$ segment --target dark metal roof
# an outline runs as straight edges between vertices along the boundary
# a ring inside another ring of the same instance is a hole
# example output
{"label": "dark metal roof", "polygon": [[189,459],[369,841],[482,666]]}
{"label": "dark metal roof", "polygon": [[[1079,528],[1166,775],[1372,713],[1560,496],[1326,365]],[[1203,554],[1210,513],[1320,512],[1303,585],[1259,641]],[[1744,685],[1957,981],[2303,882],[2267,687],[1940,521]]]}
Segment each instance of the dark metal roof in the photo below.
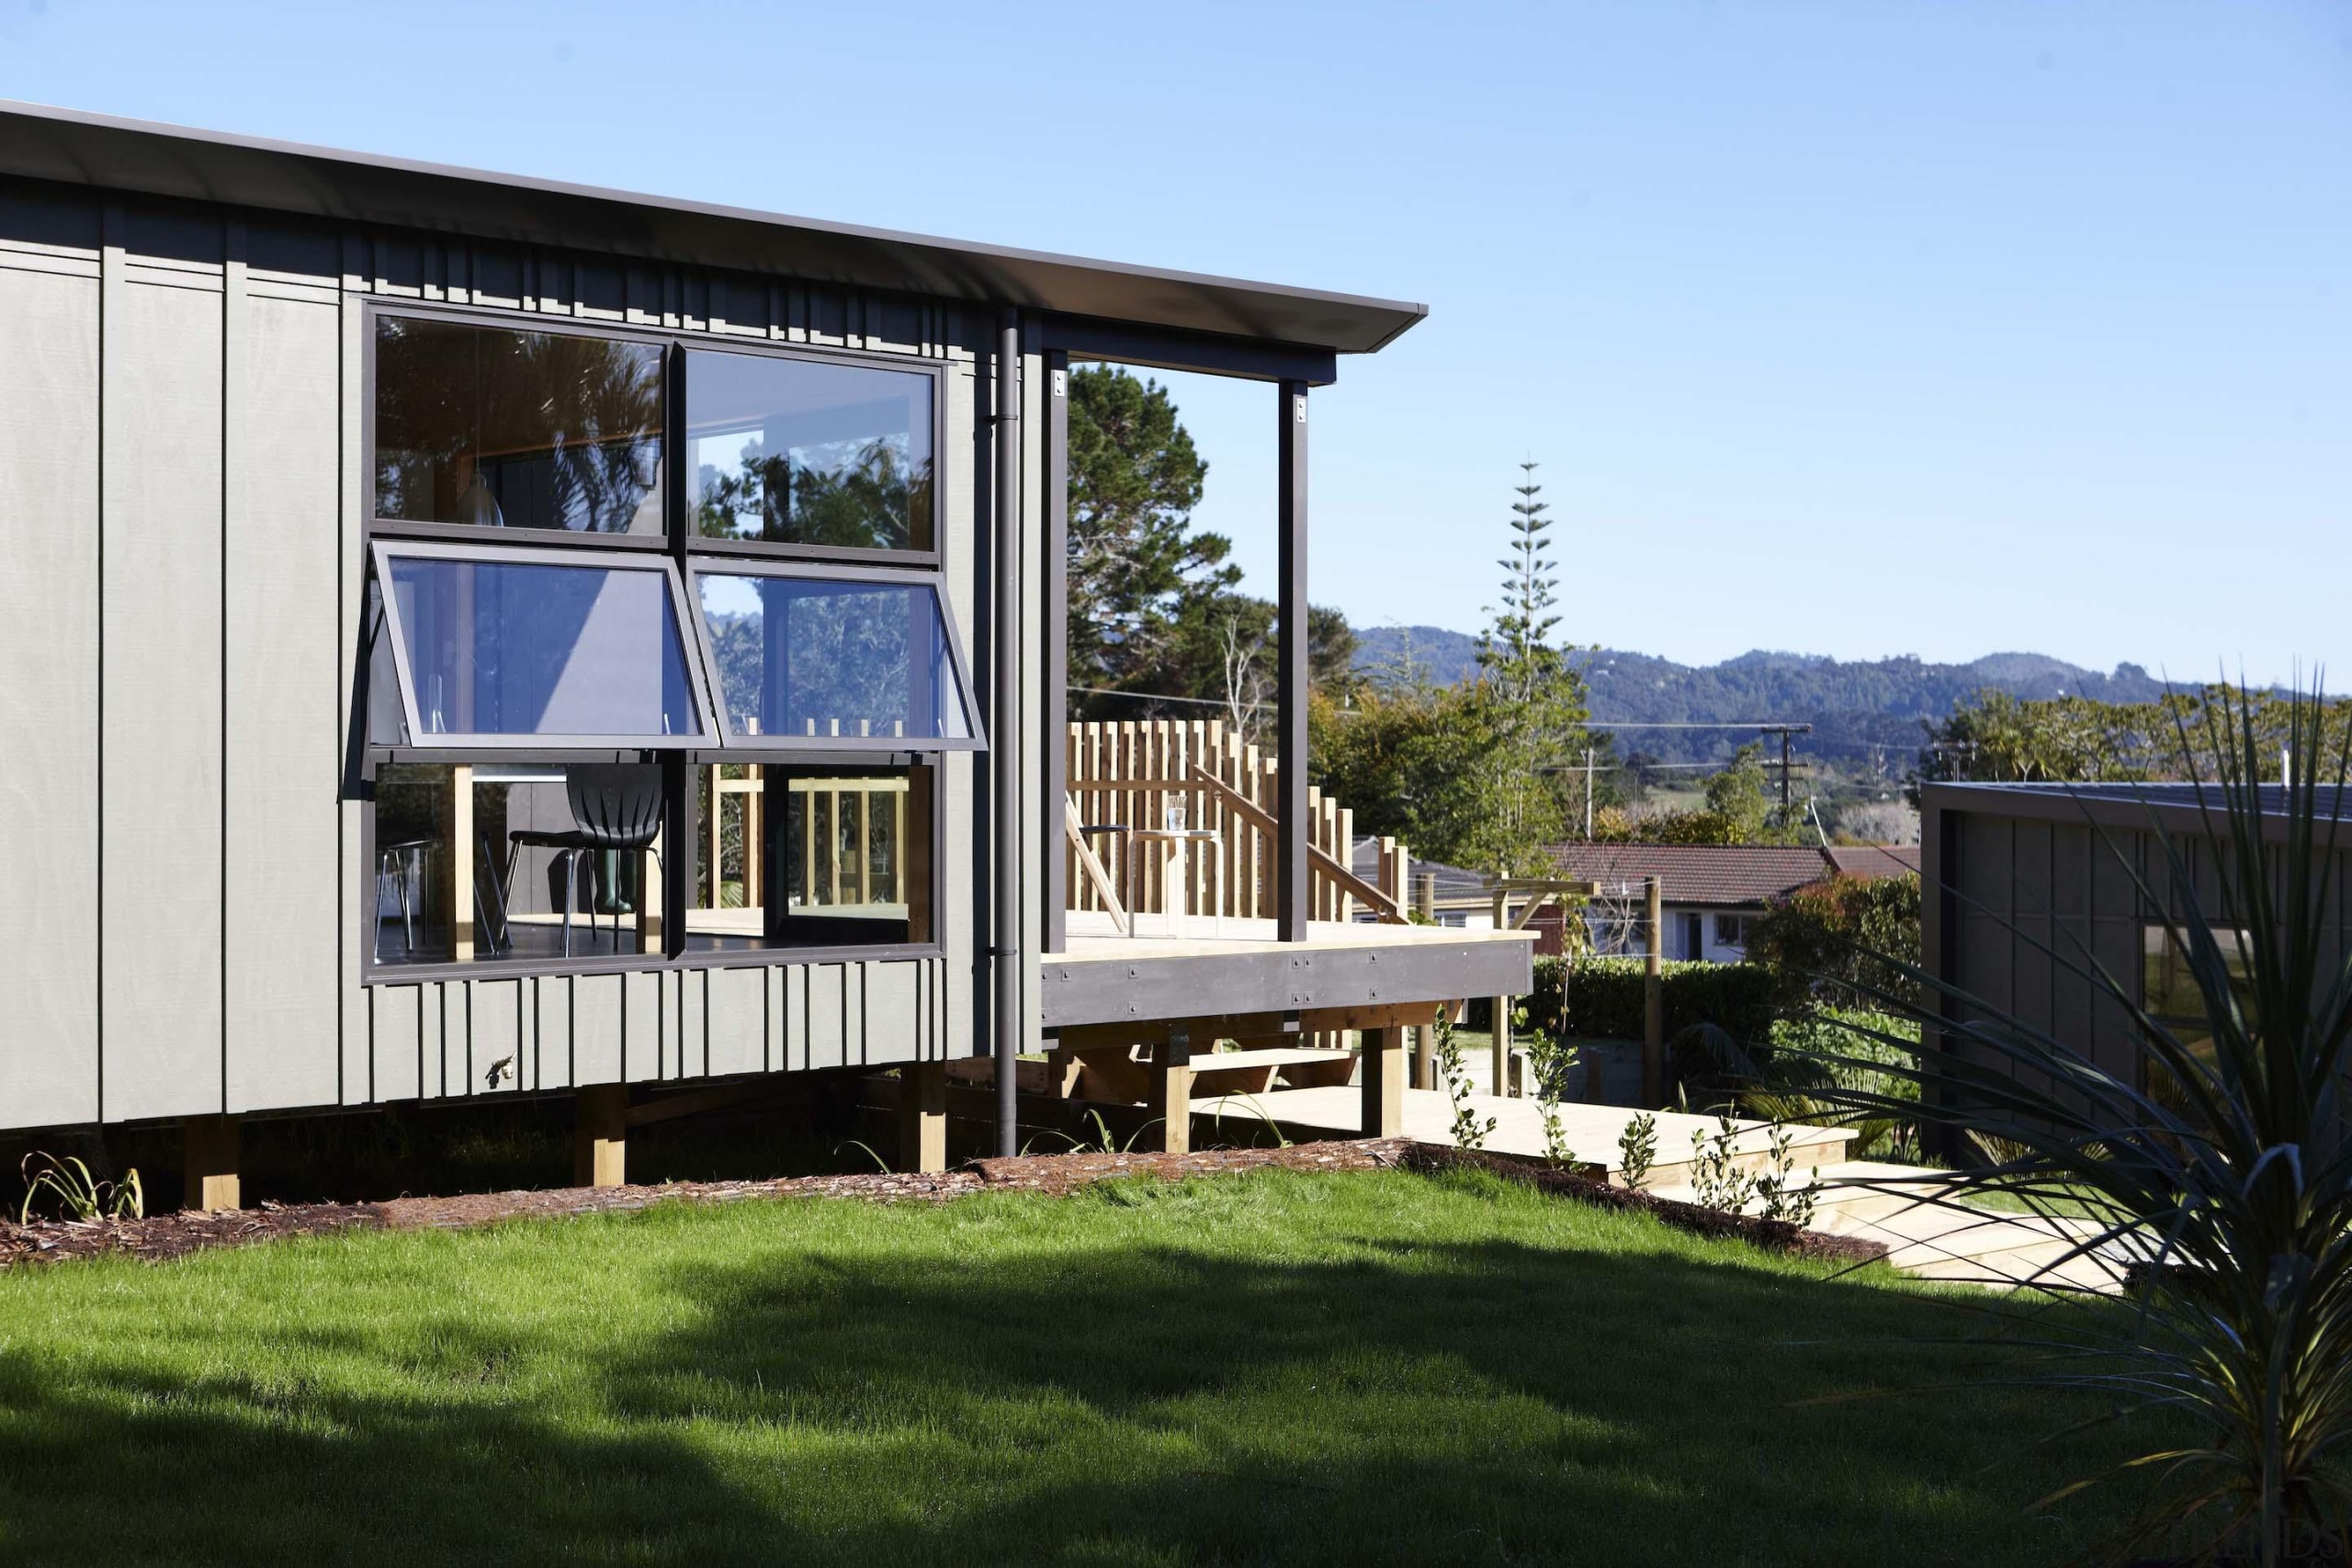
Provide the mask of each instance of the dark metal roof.
{"label": "dark metal roof", "polygon": [[[2228,814],[2228,795],[2220,784],[2171,782],[2017,783],[2002,782],[1967,782],[1935,785],[1939,790],[1951,792],[1971,809],[1979,803],[2003,799],[2120,804],[2171,812],[2195,811],[2201,806],[2219,820]],[[2316,816],[2321,819],[2352,820],[2352,784],[2340,793],[2332,779],[2323,781],[2316,789]],[[2267,784],[2256,786],[2260,812],[2266,816],[2287,816],[2293,805],[2284,785]]]}
{"label": "dark metal roof", "polygon": [[1422,305],[944,239],[0,100],[0,175],[343,220],[789,276],[809,281],[999,305],[1343,353],[1370,353],[1386,344],[1428,313]]}

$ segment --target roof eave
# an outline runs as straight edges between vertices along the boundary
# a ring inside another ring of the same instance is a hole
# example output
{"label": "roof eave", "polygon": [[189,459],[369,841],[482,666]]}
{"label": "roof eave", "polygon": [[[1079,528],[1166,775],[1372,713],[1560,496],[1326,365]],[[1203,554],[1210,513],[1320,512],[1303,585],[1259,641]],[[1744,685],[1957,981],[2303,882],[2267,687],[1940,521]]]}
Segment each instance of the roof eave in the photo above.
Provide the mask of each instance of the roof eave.
{"label": "roof eave", "polygon": [[0,100],[0,175],[355,222],[788,276],[815,282],[1109,320],[1350,354],[1376,353],[1428,315],[1425,305],[924,235]]}

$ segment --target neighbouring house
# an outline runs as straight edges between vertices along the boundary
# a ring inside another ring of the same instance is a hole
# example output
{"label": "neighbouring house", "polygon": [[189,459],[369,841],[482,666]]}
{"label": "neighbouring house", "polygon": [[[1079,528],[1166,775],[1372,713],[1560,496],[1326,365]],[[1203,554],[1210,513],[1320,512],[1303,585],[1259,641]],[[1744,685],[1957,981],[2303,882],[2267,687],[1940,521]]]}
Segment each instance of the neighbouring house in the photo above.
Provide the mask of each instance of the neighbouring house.
{"label": "neighbouring house", "polygon": [[[997,1146],[1013,1148],[1017,1055],[1077,1043],[1136,1049],[1171,1145],[1189,1135],[1190,1042],[1363,1030],[1365,1126],[1394,1131],[1403,1080],[1397,1024],[1440,1000],[1526,989],[1528,937],[1352,923],[1310,821],[1306,760],[1309,393],[1419,321],[1421,306],[984,245],[24,106],[0,106],[0,515],[12,567],[0,580],[0,753],[19,874],[0,922],[12,964],[12,1027],[0,1056],[0,1130],[182,1121],[193,1197],[234,1203],[238,1116],[516,1095],[574,1100],[584,1179],[618,1180],[632,1100],[791,1071],[899,1069],[902,1159],[942,1162],[948,1061],[991,1058]],[[1159,942],[1071,904],[1069,741],[1065,734],[1067,367],[1090,360],[1259,380],[1278,485],[1280,646],[1272,728],[1225,857],[1256,891],[1245,917]]]}
{"label": "neighbouring house", "polygon": [[[1442,927],[1465,930],[1492,930],[1492,879],[1484,874],[1432,861],[1410,859],[1404,876],[1409,906]],[[1359,878],[1376,882],[1382,874],[1384,854],[1396,852],[1377,838],[1357,838],[1351,849],[1351,868]],[[1367,908],[1357,912],[1358,919],[1376,919],[1375,912]]]}
{"label": "neighbouring house", "polygon": [[1552,853],[1561,877],[1594,883],[1600,890],[1585,909],[1589,931],[1598,952],[1646,953],[1645,884],[1653,876],[1661,884],[1664,958],[1724,963],[1744,959],[1748,926],[1773,901],[1806,885],[1833,876],[1871,877],[1918,874],[1921,862],[1917,846],[1888,847],[1574,843],[1556,846]]}
{"label": "neighbouring house", "polygon": [[[2225,924],[2215,866],[2226,848],[2211,838],[2192,784],[1930,784],[1923,785],[1923,967],[1966,995],[2080,1049],[2104,1070],[2145,1088],[2146,1066],[2124,998],[2190,1042],[2206,1029],[2202,1000],[2163,919],[2195,907],[2220,928]],[[2265,785],[2266,840],[2284,840],[2283,793]],[[2352,832],[2347,832],[2332,871],[2338,886],[2352,886]],[[2330,939],[2340,952],[2350,925],[2338,902]],[[2177,886],[2164,843],[2169,838],[2188,876]],[[2227,958],[2238,959],[2237,932],[2217,930]],[[2208,793],[2218,826],[2226,834],[2219,795]],[[2100,970],[2123,991],[2119,998],[2096,976]]]}

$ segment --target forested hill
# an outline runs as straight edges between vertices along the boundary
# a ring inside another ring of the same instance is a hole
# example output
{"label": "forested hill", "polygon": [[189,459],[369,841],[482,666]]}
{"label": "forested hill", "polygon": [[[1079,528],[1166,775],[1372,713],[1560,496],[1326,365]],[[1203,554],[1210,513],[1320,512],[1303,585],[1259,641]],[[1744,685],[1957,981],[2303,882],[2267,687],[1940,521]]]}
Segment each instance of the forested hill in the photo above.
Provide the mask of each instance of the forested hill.
{"label": "forested hill", "polygon": [[[1871,751],[1916,750],[1922,736],[1920,720],[1944,716],[1960,699],[1989,687],[2030,698],[2079,695],[2113,702],[2144,702],[2161,694],[2165,684],[2138,665],[2120,664],[2112,673],[2102,673],[2035,653],[1996,653],[1962,664],[1931,664],[1911,657],[1847,662],[1824,657],[1757,650],[1714,665],[1694,667],[1645,654],[1606,649],[1573,656],[1586,668],[1595,721],[1660,722],[1785,721],[1814,723],[1817,728],[1808,750],[1859,759]],[[1450,684],[1476,670],[1476,640],[1439,627],[1359,628],[1358,667],[1368,671],[1397,669],[1408,647],[1413,663],[1439,684]],[[1734,738],[1662,731],[1628,731],[1619,740],[1621,752],[1645,751],[1668,760],[1721,756]]]}

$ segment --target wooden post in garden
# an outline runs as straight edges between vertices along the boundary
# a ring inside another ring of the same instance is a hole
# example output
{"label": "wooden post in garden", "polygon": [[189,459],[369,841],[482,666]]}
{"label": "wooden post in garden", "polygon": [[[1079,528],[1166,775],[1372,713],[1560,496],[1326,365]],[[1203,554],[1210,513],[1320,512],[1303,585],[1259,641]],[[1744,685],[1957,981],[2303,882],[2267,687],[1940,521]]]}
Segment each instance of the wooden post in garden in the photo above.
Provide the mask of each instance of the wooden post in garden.
{"label": "wooden post in garden", "polygon": [[[1510,1048],[1511,998],[1497,997],[1492,999],[1493,1015],[1491,1043],[1492,1092],[1499,1096],[1509,1094],[1508,1060]],[[1494,897],[1493,925],[1498,932],[1510,930],[1508,888],[1498,886]]]}
{"label": "wooden post in garden", "polygon": [[1190,1105],[1193,1079],[1189,1033],[1172,1028],[1166,1043],[1157,1048],[1148,1080],[1148,1113],[1157,1121],[1159,1150],[1172,1155],[1190,1152]]}
{"label": "wooden post in garden", "polygon": [[911,1064],[900,1069],[899,1117],[899,1170],[910,1173],[937,1173],[946,1169],[946,1064],[943,1061]]}
{"label": "wooden post in garden", "polygon": [[232,1114],[188,1117],[183,1122],[184,1209],[214,1212],[236,1210],[242,1206],[239,1169],[240,1129],[238,1118]]}
{"label": "wooden post in garden", "polygon": [[575,1185],[585,1187],[616,1187],[626,1184],[626,1156],[628,1087],[621,1084],[584,1085],[576,1091]]}
{"label": "wooden post in garden", "polygon": [[1645,1032],[1643,1053],[1643,1102],[1645,1109],[1656,1109],[1664,1102],[1664,1032],[1662,971],[1663,920],[1661,878],[1653,874],[1645,879]]}

